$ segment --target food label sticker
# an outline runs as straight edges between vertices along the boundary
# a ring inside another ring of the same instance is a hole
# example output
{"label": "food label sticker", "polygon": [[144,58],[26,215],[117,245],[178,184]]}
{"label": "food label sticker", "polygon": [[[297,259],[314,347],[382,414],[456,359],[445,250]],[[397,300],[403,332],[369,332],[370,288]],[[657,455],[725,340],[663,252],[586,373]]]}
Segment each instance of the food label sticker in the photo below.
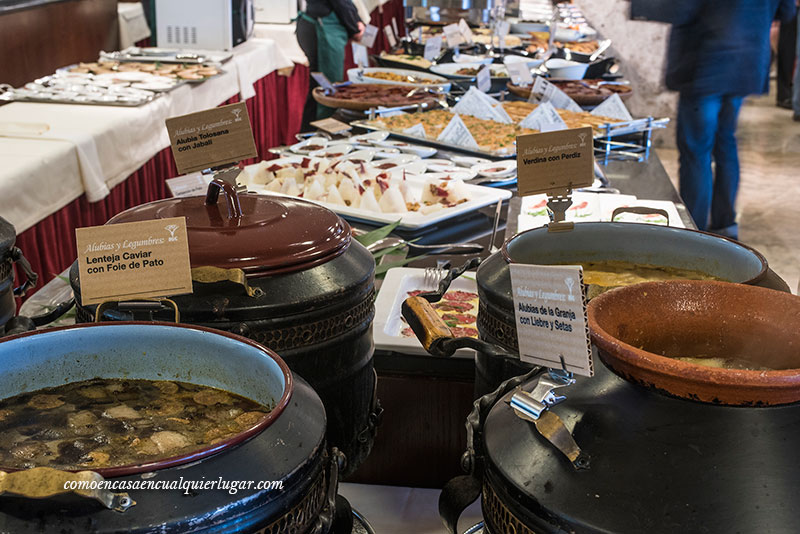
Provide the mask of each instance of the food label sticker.
{"label": "food label sticker", "polygon": [[396,19],[396,17],[392,17],[391,22],[395,37],[399,38],[400,36]]}
{"label": "food label sticker", "polygon": [[352,129],[352,126],[332,118],[328,118],[310,122],[309,124],[314,127],[332,134],[337,134]]}
{"label": "food label sticker", "polygon": [[429,61],[433,61],[437,59],[441,53],[442,43],[442,36],[436,36],[428,38],[425,43],[424,54],[424,58]]}
{"label": "food label sticker", "polygon": [[356,42],[352,42],[352,51],[354,63],[358,66],[362,68],[367,68],[369,64],[368,56],[366,47]]}
{"label": "food label sticker", "polygon": [[555,108],[548,101],[540,104],[526,117],[520,123],[520,127],[533,129],[541,131],[551,131],[567,129],[567,125],[560,116]]}
{"label": "food label sticker", "polygon": [[594,178],[593,134],[591,126],[543,133],[522,135],[517,137],[518,189],[519,196],[556,191],[560,192],[569,188],[574,189],[591,186]]}
{"label": "food label sticker", "polygon": [[508,71],[512,82],[512,84],[519,86],[530,86],[533,82],[533,76],[526,62],[520,62],[511,62],[505,65]]}
{"label": "food label sticker", "polygon": [[335,92],[336,89],[324,73],[320,72],[312,72],[311,77],[316,81],[318,85],[322,87],[326,93],[331,92]]}
{"label": "food label sticker", "polygon": [[245,102],[241,102],[190,114],[166,119],[166,125],[171,144],[173,156],[179,173],[183,174],[233,163],[246,159],[258,156],[247,109]]}
{"label": "food label sticker", "polygon": [[591,114],[597,116],[607,117],[624,121],[630,121],[633,119],[630,113],[618,94],[614,93],[612,96],[607,98],[600,104],[592,110]]}
{"label": "food label sticker", "polygon": [[491,70],[488,65],[484,65],[478,72],[476,79],[477,88],[484,93],[488,92],[491,88]]}
{"label": "food label sticker", "polygon": [[390,48],[394,48],[397,43],[394,32],[390,26],[386,25],[383,29],[385,35]]}
{"label": "food label sticker", "polygon": [[446,41],[449,48],[455,48],[465,40],[461,33],[458,24],[454,23],[449,25],[444,26],[443,30]]}
{"label": "food label sticker", "polygon": [[586,309],[586,300],[583,288],[583,270],[581,266],[553,265],[538,265],[510,263],[510,272],[520,359],[525,362],[557,369],[562,368],[562,356],[567,371],[583,376],[593,377],[593,365]]}
{"label": "food label sticker", "polygon": [[473,136],[458,114],[456,113],[437,139],[439,141],[472,149],[478,149],[479,147]]}
{"label": "food label sticker", "polygon": [[193,293],[185,217],[177,217],[138,222],[114,224],[76,229],[77,252],[81,290],[82,305],[97,304],[108,301],[131,300]]}
{"label": "food label sticker", "polygon": [[427,138],[426,132],[423,123],[418,123],[402,131],[411,136],[422,138]]}
{"label": "food label sticker", "polygon": [[467,22],[462,18],[459,20],[458,27],[459,31],[464,39],[466,43],[471,45],[473,42],[473,33]]}
{"label": "food label sticker", "polygon": [[370,24],[365,27],[364,33],[361,40],[361,44],[362,44],[368,48],[373,48],[378,32],[378,27]]}
{"label": "food label sticker", "polygon": [[166,184],[174,198],[192,196],[205,195],[211,180],[211,175],[204,175],[199,172],[195,172],[182,176],[165,180]]}

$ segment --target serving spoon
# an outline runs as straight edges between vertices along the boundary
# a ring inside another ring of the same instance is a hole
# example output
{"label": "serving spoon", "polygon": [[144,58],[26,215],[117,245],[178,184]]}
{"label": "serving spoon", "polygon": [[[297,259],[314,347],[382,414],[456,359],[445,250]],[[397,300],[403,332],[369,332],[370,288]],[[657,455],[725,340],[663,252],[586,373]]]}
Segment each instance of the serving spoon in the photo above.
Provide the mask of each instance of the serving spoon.
{"label": "serving spoon", "polygon": [[478,253],[483,251],[484,247],[477,243],[464,243],[434,244],[424,245],[411,242],[401,238],[395,237],[386,237],[371,244],[366,247],[370,252],[375,252],[384,249],[400,245],[404,245],[413,248],[424,250],[437,250],[441,249],[443,251],[456,250],[462,253]]}

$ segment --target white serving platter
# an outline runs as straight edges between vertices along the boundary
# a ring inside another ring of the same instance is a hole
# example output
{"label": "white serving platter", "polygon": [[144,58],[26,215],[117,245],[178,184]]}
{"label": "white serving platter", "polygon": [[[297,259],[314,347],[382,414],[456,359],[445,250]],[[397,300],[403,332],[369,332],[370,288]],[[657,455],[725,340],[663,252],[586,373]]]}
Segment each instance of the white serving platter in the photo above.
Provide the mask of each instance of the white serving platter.
{"label": "white serving platter", "polygon": [[[434,212],[426,214],[419,212],[398,213],[394,212],[376,212],[318,201],[312,201],[350,219],[378,225],[385,225],[400,220],[399,229],[414,230],[421,229],[440,222],[464,215],[486,206],[493,205],[499,201],[509,199],[512,195],[511,191],[465,183],[464,187],[469,196],[469,200],[456,206],[443,208]],[[422,189],[427,180],[427,174],[412,174],[408,171],[406,178],[410,189],[420,197]],[[247,184],[249,191],[261,194],[272,194],[279,195],[279,193],[267,192],[265,186],[260,184]],[[258,164],[245,167],[245,171],[252,176]],[[283,158],[269,162],[274,163],[289,162],[292,158]],[[437,173],[436,178],[441,178],[442,173]],[[403,172],[401,168],[394,172]]]}
{"label": "white serving platter", "polygon": [[[424,286],[424,269],[402,267],[388,270],[377,296],[375,304],[376,309],[373,332],[373,337],[376,349],[411,354],[427,354],[416,337],[406,337],[401,334],[402,330],[408,326],[401,318],[401,306],[409,291],[435,289],[430,286]],[[468,291],[477,294],[477,288],[474,272],[468,272],[451,282],[450,290]],[[453,357],[470,358],[474,357],[475,351],[471,349],[459,349]]]}

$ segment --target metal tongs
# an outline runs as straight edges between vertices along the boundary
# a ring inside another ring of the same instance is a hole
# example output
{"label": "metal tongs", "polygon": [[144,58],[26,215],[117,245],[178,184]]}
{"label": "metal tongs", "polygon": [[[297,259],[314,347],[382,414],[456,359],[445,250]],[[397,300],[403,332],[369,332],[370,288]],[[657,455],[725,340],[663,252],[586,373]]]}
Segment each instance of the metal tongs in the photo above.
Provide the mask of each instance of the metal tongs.
{"label": "metal tongs", "polygon": [[567,396],[558,394],[553,390],[573,385],[576,381],[571,372],[567,370],[563,356],[560,356],[562,369],[549,369],[546,374],[542,374],[531,392],[526,391],[519,386],[511,398],[509,404],[517,416],[534,424],[538,432],[567,457],[576,469],[588,469],[590,457],[581,450],[559,416],[549,409],[565,400]]}

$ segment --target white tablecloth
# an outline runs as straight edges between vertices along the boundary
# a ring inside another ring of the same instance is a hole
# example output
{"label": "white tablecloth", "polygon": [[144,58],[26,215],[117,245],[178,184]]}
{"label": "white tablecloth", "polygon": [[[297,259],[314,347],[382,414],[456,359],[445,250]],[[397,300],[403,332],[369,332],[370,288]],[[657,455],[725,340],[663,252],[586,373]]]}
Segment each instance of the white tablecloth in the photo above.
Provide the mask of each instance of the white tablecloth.
{"label": "white tablecloth", "polygon": [[283,52],[289,59],[295,63],[308,66],[308,60],[305,54],[298,44],[295,33],[296,26],[295,23],[287,24],[274,24],[256,23],[254,26],[254,37],[259,38],[272,39],[280,46]]}
{"label": "white tablecloth", "polygon": [[[0,194],[0,215],[15,225],[18,234],[85,193],[91,202],[103,199],[114,186],[122,182],[158,152],[170,145],[164,123],[167,118],[213,107],[240,93],[251,97],[254,82],[274,71],[294,64],[273,40],[253,39],[235,48],[233,58],[222,66],[226,73],[201,84],[186,84],[144,106],[133,108],[103,106],[24,103],[13,103],[0,107],[0,153],[3,157],[0,167],[0,192],[12,191],[16,194]],[[11,140],[27,140],[25,153],[15,153]]]}

